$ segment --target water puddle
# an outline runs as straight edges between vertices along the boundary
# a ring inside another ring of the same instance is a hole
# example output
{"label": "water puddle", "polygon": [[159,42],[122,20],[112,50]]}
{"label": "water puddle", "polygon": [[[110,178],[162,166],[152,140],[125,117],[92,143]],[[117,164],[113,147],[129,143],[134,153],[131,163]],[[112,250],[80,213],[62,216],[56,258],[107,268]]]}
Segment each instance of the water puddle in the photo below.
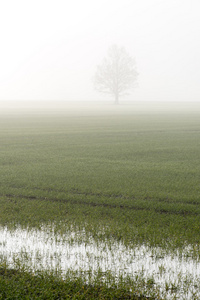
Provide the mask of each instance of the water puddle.
{"label": "water puddle", "polygon": [[144,245],[133,249],[125,247],[122,243],[112,242],[96,242],[91,238],[84,243],[80,237],[84,232],[78,234],[74,232],[67,232],[61,235],[55,233],[52,227],[45,227],[41,230],[31,229],[26,230],[19,227],[10,231],[7,227],[0,227],[0,262],[7,261],[10,267],[16,266],[17,260],[21,262],[32,270],[59,270],[64,274],[69,270],[87,272],[94,274],[98,271],[103,272],[109,271],[117,277],[129,275],[132,278],[143,278],[147,281],[151,282],[153,287],[159,289],[168,299],[172,299],[172,294],[177,295],[178,299],[195,299],[194,294],[200,297],[200,281],[199,277],[200,271],[200,262],[191,258],[180,258],[179,254],[174,255],[165,254],[163,250],[158,248],[151,248]]}

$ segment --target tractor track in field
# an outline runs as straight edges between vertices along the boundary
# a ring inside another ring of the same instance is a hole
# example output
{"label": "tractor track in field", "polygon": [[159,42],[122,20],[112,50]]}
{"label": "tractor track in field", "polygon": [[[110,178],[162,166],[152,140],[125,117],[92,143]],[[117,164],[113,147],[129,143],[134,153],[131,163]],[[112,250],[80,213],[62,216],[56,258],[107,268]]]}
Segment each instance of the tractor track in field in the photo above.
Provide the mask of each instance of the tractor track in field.
{"label": "tractor track in field", "polygon": [[[118,199],[129,200],[135,200],[139,198],[133,195],[129,196],[123,195],[124,194],[106,193],[97,192],[81,191],[79,190],[74,188],[67,191],[66,190],[51,188],[47,188],[31,187],[32,190],[37,190],[47,192],[68,193],[73,195],[84,196],[89,196],[102,197]],[[167,196],[162,198],[155,198],[150,196],[146,196],[144,197],[139,199],[140,200],[146,200],[158,202],[162,203],[175,204],[186,204],[196,206],[200,206],[200,198],[199,201],[195,200],[191,201],[179,200],[175,200]],[[24,186],[15,186],[13,185],[8,187],[12,188],[17,189],[21,188],[24,189]],[[45,198],[48,199],[48,197]]]}
{"label": "tractor track in field", "polygon": [[[114,209],[125,209],[139,211],[150,211],[162,214],[180,215],[187,216],[192,215],[190,216],[195,216],[199,215],[197,212],[181,210],[179,211],[172,211],[164,209],[146,207],[132,206],[131,206],[120,204],[99,203],[86,201],[82,199],[80,200],[61,199],[57,198],[42,197],[25,195],[19,194],[20,195],[8,194],[0,194],[1,197],[4,197],[12,199],[17,198],[30,200],[38,200],[55,202],[59,202],[72,204],[77,205],[84,205],[94,207],[102,207]],[[91,195],[95,196],[97,194],[85,194],[81,193],[80,195]],[[114,197],[113,194],[112,197]]]}

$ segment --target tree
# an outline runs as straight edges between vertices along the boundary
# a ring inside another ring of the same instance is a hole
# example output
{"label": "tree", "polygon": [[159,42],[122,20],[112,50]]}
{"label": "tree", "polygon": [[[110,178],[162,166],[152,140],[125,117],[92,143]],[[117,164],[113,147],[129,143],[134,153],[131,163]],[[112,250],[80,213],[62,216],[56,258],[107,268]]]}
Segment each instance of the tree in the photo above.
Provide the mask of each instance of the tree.
{"label": "tree", "polygon": [[108,55],[104,59],[101,65],[98,65],[94,79],[94,82],[96,90],[103,93],[107,93],[113,95],[115,98],[115,104],[119,104],[119,97],[127,93],[128,90],[134,87],[137,80],[138,74],[136,67],[135,61],[126,51],[123,47],[119,47],[114,44],[108,51]]}

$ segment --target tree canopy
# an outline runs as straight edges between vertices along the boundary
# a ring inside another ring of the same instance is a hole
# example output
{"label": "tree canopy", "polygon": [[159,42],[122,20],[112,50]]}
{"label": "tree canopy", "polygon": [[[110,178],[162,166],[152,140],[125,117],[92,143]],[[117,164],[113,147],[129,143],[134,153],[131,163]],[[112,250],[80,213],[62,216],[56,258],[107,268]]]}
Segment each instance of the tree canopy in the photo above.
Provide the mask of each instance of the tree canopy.
{"label": "tree canopy", "polygon": [[119,97],[127,93],[130,89],[134,87],[137,80],[138,74],[135,61],[127,52],[123,47],[118,47],[117,45],[113,45],[108,51],[107,56],[103,60],[101,64],[97,66],[96,75],[95,73],[94,82],[96,90],[103,93],[107,93],[113,95],[115,99],[115,104],[119,104]]}

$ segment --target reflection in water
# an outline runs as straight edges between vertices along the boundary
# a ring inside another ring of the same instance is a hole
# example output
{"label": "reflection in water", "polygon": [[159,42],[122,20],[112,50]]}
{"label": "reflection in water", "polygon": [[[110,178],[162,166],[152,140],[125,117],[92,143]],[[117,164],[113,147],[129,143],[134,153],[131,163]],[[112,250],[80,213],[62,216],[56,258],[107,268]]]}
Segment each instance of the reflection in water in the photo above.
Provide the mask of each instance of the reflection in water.
{"label": "reflection in water", "polygon": [[199,292],[195,285],[199,286],[200,262],[189,258],[181,258],[177,255],[164,254],[162,249],[148,247],[144,245],[133,249],[125,247],[122,243],[108,241],[96,243],[91,237],[87,242],[81,242],[81,237],[84,233],[67,232],[61,235],[55,233],[53,227],[45,227],[41,230],[31,229],[24,230],[19,227],[11,231],[5,226],[0,229],[0,259],[7,261],[10,266],[16,265],[16,259],[18,259],[32,270],[44,269],[51,270],[58,270],[64,273],[70,269],[76,271],[86,271],[90,270],[93,274],[97,271],[105,272],[109,270],[117,276],[121,275],[125,276],[128,275],[134,278],[138,275],[146,279],[153,278],[156,286],[160,288],[164,292],[167,286],[178,286],[179,293],[185,293],[186,287],[188,282],[189,292],[186,299],[192,299],[192,291]]}

